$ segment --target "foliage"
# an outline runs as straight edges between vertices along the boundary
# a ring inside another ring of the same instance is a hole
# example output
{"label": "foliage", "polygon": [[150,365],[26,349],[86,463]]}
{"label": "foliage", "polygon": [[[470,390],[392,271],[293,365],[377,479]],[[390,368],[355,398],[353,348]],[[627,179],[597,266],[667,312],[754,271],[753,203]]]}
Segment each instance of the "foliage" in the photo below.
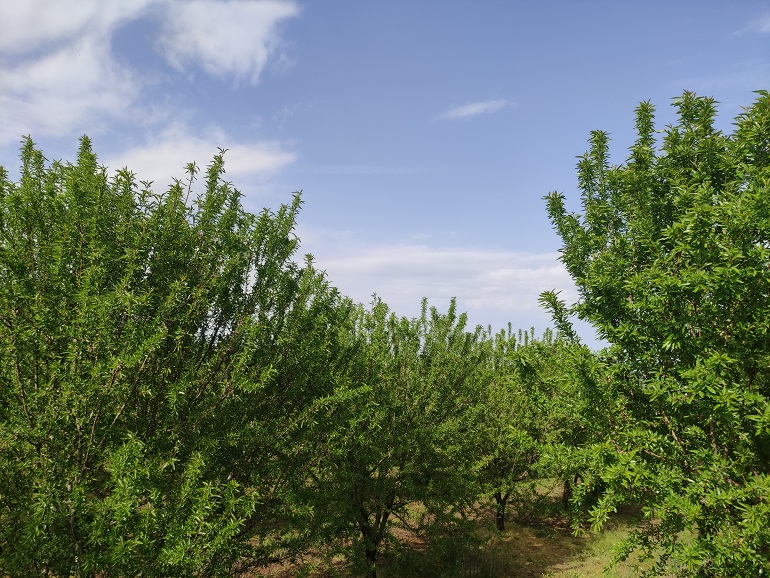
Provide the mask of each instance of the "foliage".
{"label": "foliage", "polygon": [[653,572],[675,571],[686,576],[757,576],[770,570],[770,443],[769,310],[770,304],[770,95],[762,90],[754,104],[737,117],[733,134],[724,134],[714,128],[715,101],[687,93],[674,101],[680,119],[656,140],[653,106],[645,101],[635,114],[638,137],[625,163],[613,167],[609,161],[609,137],[603,132],[592,132],[590,151],[578,162],[583,215],[568,213],[561,193],[547,196],[548,213],[564,243],[562,259],[578,287],[581,298],[574,311],[593,324],[612,347],[614,384],[626,394],[622,410],[627,425],[612,437],[616,455],[602,472],[607,491],[591,513],[598,526],[616,505],[630,496],[646,503],[650,524],[628,544],[621,557],[635,547],[658,560]]}
{"label": "foliage", "polygon": [[177,181],[164,193],[157,195],[125,168],[110,179],[83,136],[76,164],[46,161],[29,138],[23,142],[20,183],[11,182],[0,167],[0,520],[0,574],[18,576],[155,576],[226,575],[239,563],[259,563],[288,546],[275,536],[276,522],[301,508],[292,508],[291,485],[299,485],[314,457],[309,402],[332,388],[328,370],[336,356],[332,327],[347,314],[343,302],[308,264],[302,268],[292,261],[298,243],[292,232],[300,203],[299,195],[274,213],[248,214],[241,208],[239,192],[223,180],[223,156],[219,153],[207,169],[203,192],[190,204],[186,203],[199,169],[189,164],[187,184]]}
{"label": "foliage", "polygon": [[371,577],[375,575],[383,543],[397,538],[388,532],[394,521],[419,535],[428,529],[442,527],[451,532],[459,522],[455,515],[473,498],[469,476],[471,459],[465,443],[469,421],[466,417],[474,402],[476,371],[481,359],[480,330],[465,331],[466,315],[457,315],[454,300],[445,315],[423,302],[420,318],[399,318],[378,298],[369,309],[360,308],[350,327],[350,337],[357,349],[334,396],[326,400],[331,436],[328,440],[325,467],[319,469],[315,482],[319,496],[317,529],[326,531],[339,543],[340,537],[352,540],[353,556]]}
{"label": "foliage", "polygon": [[478,414],[475,437],[478,473],[483,495],[494,499],[497,529],[504,530],[506,507],[512,499],[526,510],[535,495],[534,486],[539,479],[556,477],[564,480],[568,488],[576,475],[585,475],[586,468],[581,458],[597,442],[603,439],[607,425],[605,406],[607,401],[597,382],[599,372],[595,355],[580,344],[564,335],[556,335],[549,329],[538,339],[533,331],[512,333],[510,327],[486,341],[485,368],[483,387],[477,407]]}
{"label": "foliage", "polygon": [[485,379],[479,402],[475,438],[479,460],[477,466],[482,495],[494,498],[497,530],[505,529],[505,515],[508,502],[522,486],[522,482],[529,481],[537,477],[536,470],[544,441],[552,424],[547,388],[538,374],[541,368],[534,359],[533,351],[536,346],[536,341],[529,342],[529,334],[520,331],[517,338],[509,328],[508,332],[502,331],[486,341],[487,351],[485,358]]}

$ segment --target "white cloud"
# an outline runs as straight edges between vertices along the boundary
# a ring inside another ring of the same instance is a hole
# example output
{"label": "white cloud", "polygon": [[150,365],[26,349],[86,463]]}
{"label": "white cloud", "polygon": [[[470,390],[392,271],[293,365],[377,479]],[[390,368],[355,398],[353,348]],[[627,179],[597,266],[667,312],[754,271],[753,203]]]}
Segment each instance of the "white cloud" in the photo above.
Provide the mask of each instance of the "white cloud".
{"label": "white cloud", "polygon": [[5,112],[0,118],[0,142],[17,141],[22,134],[62,135],[98,131],[106,120],[124,117],[137,95],[139,82],[134,75],[107,56],[105,42],[98,37],[86,36],[41,57],[23,61],[14,67],[4,71],[4,79],[0,95],[0,109]]}
{"label": "white cloud", "polygon": [[185,179],[185,168],[189,162],[195,162],[200,169],[199,179],[203,179],[203,174],[208,164],[218,152],[218,147],[226,148],[225,159],[226,180],[238,181],[248,176],[260,175],[265,176],[295,161],[295,154],[282,148],[278,142],[235,142],[220,130],[212,129],[203,137],[192,135],[183,126],[173,126],[144,145],[130,148],[112,156],[103,162],[112,171],[127,167],[136,174],[138,180],[155,182],[153,189],[161,190],[171,184],[174,178]]}
{"label": "white cloud", "polygon": [[0,4],[0,56],[3,60],[3,81],[0,87],[0,109],[5,112],[0,119],[0,143],[17,141],[22,134],[63,135],[98,130],[104,121],[123,117],[137,96],[141,82],[134,74],[113,59],[110,49],[110,36],[121,23],[139,16],[150,0],[136,0],[124,2],[48,2],[44,0]]}
{"label": "white cloud", "polygon": [[169,62],[178,69],[185,70],[192,65],[199,66],[209,74],[218,77],[234,76],[238,80],[256,84],[270,56],[276,51],[280,39],[276,28],[281,21],[299,14],[299,8],[295,2],[277,0],[249,1],[186,0],[178,3],[168,4],[160,46]]}
{"label": "white cloud", "polygon": [[471,103],[458,107],[452,108],[441,114],[436,118],[443,119],[456,119],[467,118],[487,114],[495,113],[512,104],[505,100],[496,99]]}
{"label": "white cloud", "polygon": [[[442,306],[452,297],[457,297],[459,307],[483,325],[490,323],[501,328],[508,321],[536,319],[539,328],[548,324],[548,315],[537,307],[540,292],[553,289],[561,290],[561,297],[569,302],[576,300],[577,292],[568,274],[558,259],[558,253],[525,253],[448,247],[438,248],[421,245],[389,245],[351,249],[354,245],[350,239],[331,249],[322,242],[334,240],[300,229],[303,250],[313,251],[319,268],[326,271],[331,283],[356,301],[368,303],[375,292],[399,314],[414,315],[418,313],[421,297],[427,297],[430,303]],[[315,244],[322,250],[316,253],[312,248]]]}
{"label": "white cloud", "polygon": [[276,27],[281,20],[300,12],[295,2],[272,0],[261,1],[79,0],[75,1],[25,0],[21,2],[0,2],[0,111],[0,145],[18,141],[22,135],[32,134],[34,138],[99,133],[117,121],[132,121],[146,126],[164,121],[169,115],[158,115],[157,96],[145,106],[151,82],[141,70],[131,69],[120,63],[112,52],[112,35],[123,25],[152,13],[160,18],[162,33],[159,43],[172,65],[182,68],[193,62],[212,76],[231,76],[254,83],[270,57],[275,54],[281,40]]}
{"label": "white cloud", "polygon": [[112,30],[122,23],[137,17],[154,0],[126,0],[116,1],[80,0],[73,2],[52,2],[48,0],[25,0],[21,2],[8,2],[0,3],[0,53],[13,54],[22,54],[28,51],[38,51],[42,48],[48,50],[56,43],[70,43],[83,37],[100,38],[107,38]]}
{"label": "white cloud", "polygon": [[[553,326],[550,314],[538,306],[539,295],[544,291],[555,289],[569,305],[577,300],[579,292],[558,258],[560,253],[520,253],[509,251],[454,247],[432,247],[414,244],[383,245],[363,247],[356,241],[361,231],[327,231],[304,227],[300,219],[298,234],[301,240],[301,252],[313,252],[318,270],[325,270],[332,285],[357,302],[368,304],[375,292],[398,315],[412,317],[419,315],[422,297],[427,297],[430,305],[445,310],[451,298],[456,297],[459,311],[468,313],[469,328],[479,325],[497,330],[505,328],[510,321],[514,329],[535,327],[538,332]],[[599,349],[607,345],[596,338],[594,330],[587,323],[572,318],[575,329],[588,346]]]}

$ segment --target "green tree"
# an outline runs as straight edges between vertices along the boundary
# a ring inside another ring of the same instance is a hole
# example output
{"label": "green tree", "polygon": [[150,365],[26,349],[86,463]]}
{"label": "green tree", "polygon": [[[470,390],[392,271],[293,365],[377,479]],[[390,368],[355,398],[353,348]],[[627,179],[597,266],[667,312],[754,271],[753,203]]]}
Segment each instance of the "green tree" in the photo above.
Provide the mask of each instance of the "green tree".
{"label": "green tree", "polygon": [[328,440],[326,461],[316,477],[322,519],[316,524],[320,532],[325,530],[338,541],[352,540],[354,557],[370,576],[375,577],[383,544],[396,538],[388,532],[394,520],[418,533],[425,529],[421,523],[452,528],[458,523],[454,515],[473,498],[470,474],[472,464],[464,441],[468,439],[469,411],[475,402],[476,370],[480,363],[480,329],[474,332],[465,331],[466,315],[458,315],[453,300],[447,313],[441,314],[424,301],[420,317],[412,319],[398,317],[376,297],[370,309],[361,307],[351,322],[349,334],[356,350],[334,396],[326,401],[332,434]]}
{"label": "green tree", "polygon": [[510,328],[486,340],[484,373],[475,429],[476,456],[481,459],[477,466],[482,495],[492,498],[495,508],[497,530],[504,530],[506,509],[512,499],[524,506],[535,497],[535,484],[544,478],[564,479],[568,493],[574,476],[585,474],[582,455],[604,436],[606,422],[603,398],[594,394],[597,390],[594,353],[565,335],[554,335],[553,331],[547,329],[540,338],[535,337],[534,331],[511,333]]}
{"label": "green tree", "polygon": [[76,164],[46,161],[29,138],[23,142],[20,181],[15,183],[0,169],[0,574],[15,576],[209,576],[229,574],[237,564],[261,564],[287,544],[274,536],[276,523],[300,512],[291,492],[313,460],[311,401],[333,385],[328,370],[336,356],[332,326],[348,315],[345,304],[310,265],[299,266],[292,259],[299,242],[292,233],[300,202],[299,196],[273,213],[249,214],[242,209],[239,192],[223,179],[223,156],[219,153],[208,167],[202,193],[188,205],[198,167],[188,165],[188,183],[176,182],[163,194],[154,194],[125,168],[110,179],[83,136]]}
{"label": "green tree", "polygon": [[576,314],[592,323],[610,344],[618,366],[612,371],[618,387],[624,387],[623,419],[628,425],[612,437],[618,452],[602,474],[608,490],[591,513],[598,526],[616,505],[630,496],[645,503],[651,523],[635,535],[621,555],[626,555],[634,545],[656,558],[655,573],[674,572],[690,576],[760,576],[770,572],[770,375],[767,370],[770,359],[770,194],[770,95],[762,90],[755,102],[736,118],[734,131],[727,135],[714,128],[715,101],[688,93],[675,100],[679,120],[656,137],[652,104],[643,102],[635,114],[638,138],[624,164],[610,165],[608,135],[592,132],[590,150],[578,163],[583,215],[567,212],[562,194],[552,193],[547,198],[548,213],[564,243],[562,259],[580,291]]}

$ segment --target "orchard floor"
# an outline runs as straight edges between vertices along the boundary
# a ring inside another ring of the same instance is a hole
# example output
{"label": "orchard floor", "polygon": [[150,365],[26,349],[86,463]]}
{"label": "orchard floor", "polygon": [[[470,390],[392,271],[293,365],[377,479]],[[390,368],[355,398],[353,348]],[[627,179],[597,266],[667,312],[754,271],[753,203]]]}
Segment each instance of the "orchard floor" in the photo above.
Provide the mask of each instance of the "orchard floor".
{"label": "orchard floor", "polygon": [[[605,573],[605,569],[610,563],[614,545],[625,537],[630,530],[639,524],[639,517],[633,511],[616,515],[600,533],[587,532],[580,536],[574,535],[565,516],[560,512],[555,500],[525,517],[513,515],[502,533],[495,530],[492,512],[481,510],[476,525],[475,537],[478,543],[470,547],[450,542],[432,548],[402,531],[394,530],[404,546],[398,550],[387,552],[378,568],[378,578],[455,578],[468,577],[491,578],[629,578],[636,575],[633,562],[628,562]],[[311,578],[355,578],[343,562],[319,563],[312,567],[285,567],[271,569],[263,575],[272,578],[289,578],[302,575]]]}

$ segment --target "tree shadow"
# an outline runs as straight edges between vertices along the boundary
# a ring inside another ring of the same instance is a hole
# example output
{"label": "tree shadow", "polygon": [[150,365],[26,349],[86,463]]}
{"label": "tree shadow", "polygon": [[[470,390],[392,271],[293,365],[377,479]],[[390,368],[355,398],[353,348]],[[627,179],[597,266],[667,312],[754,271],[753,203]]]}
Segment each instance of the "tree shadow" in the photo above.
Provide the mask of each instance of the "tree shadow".
{"label": "tree shadow", "polygon": [[[594,556],[593,547],[604,535],[587,532],[580,536],[575,536],[560,497],[555,493],[551,496],[541,496],[536,500],[511,512],[506,518],[506,529],[501,532],[496,529],[494,509],[480,505],[466,524],[459,524],[450,531],[437,527],[432,532],[418,536],[403,528],[393,528],[397,538],[389,543],[378,566],[378,578],[542,578],[546,576],[582,576],[585,569],[585,559]],[[271,577],[287,578],[300,575],[312,578],[353,578],[357,576],[343,560],[335,564],[324,563],[303,567],[291,566],[278,572],[265,574]],[[613,517],[608,526],[612,528],[626,528],[635,526],[639,520],[638,509],[629,508]],[[592,565],[590,576],[601,576],[604,562],[598,558]]]}
{"label": "tree shadow", "polygon": [[454,578],[467,577],[490,578],[540,578],[552,568],[561,565],[578,556],[584,551],[589,541],[588,536],[575,537],[561,504],[548,501],[524,512],[514,512],[508,518],[505,531],[496,530],[494,510],[479,506],[475,516],[463,531],[447,534],[437,533],[426,540],[401,540],[399,549],[389,551],[384,559],[380,576],[387,578]]}

